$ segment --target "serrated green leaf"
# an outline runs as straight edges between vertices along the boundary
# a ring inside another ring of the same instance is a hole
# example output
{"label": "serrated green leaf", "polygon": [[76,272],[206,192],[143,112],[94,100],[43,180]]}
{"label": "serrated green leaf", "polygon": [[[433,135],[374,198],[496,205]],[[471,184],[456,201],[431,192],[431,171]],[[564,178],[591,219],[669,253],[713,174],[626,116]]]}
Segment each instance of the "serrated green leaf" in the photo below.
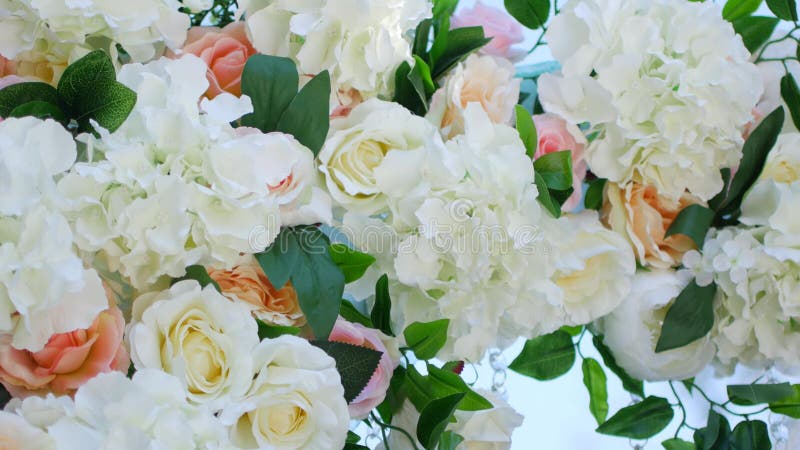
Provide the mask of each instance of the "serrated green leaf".
{"label": "serrated green leaf", "polygon": [[651,396],[636,404],[623,408],[596,429],[598,433],[635,439],[647,439],[662,431],[671,421],[675,412],[665,398]]}
{"label": "serrated green leaf", "polygon": [[220,293],[221,289],[218,283],[210,277],[206,268],[201,265],[194,265],[186,267],[184,276],[173,281],[173,284],[185,280],[196,280],[203,289],[210,284]]}
{"label": "serrated green leaf", "polygon": [[291,59],[287,58],[259,54],[251,56],[246,63],[242,75],[242,94],[250,97],[255,111],[241,118],[242,125],[257,128],[266,133],[276,131],[281,117],[297,94],[299,82],[299,76],[295,64]]}
{"label": "serrated green leaf", "polygon": [[449,422],[455,411],[457,406],[466,395],[462,393],[457,393],[439,399],[435,399],[428,403],[421,412],[416,431],[417,438],[426,450],[434,450],[437,446],[441,436]]}
{"label": "serrated green leaf", "polygon": [[330,253],[334,262],[344,274],[346,283],[350,283],[359,279],[364,275],[369,266],[375,262],[375,258],[371,255],[354,250],[343,244],[335,243],[330,246]]}
{"label": "serrated green leaf", "polygon": [[781,95],[788,108],[795,127],[800,128],[800,89],[797,84],[796,81],[791,73],[788,73],[783,76],[780,82],[780,87]]}
{"label": "serrated green leaf", "polygon": [[722,18],[728,21],[733,21],[750,15],[756,11],[761,4],[761,0],[727,0],[722,11]]}
{"label": "serrated green leaf", "polygon": [[795,392],[792,386],[788,383],[780,383],[778,384],[759,384],[731,385],[727,386],[727,393],[731,402],[738,405],[749,406],[762,403],[769,403],[781,401],[792,396]]}
{"label": "serrated green leaf", "polygon": [[798,20],[796,0],[767,0],[767,6],[779,19],[795,22]]}
{"label": "serrated green leaf", "polygon": [[792,395],[781,400],[772,402],[769,404],[769,408],[772,412],[788,416],[796,419],[800,419],[800,385],[792,385],[793,393]]}
{"label": "serrated green leaf", "polygon": [[11,117],[11,112],[18,107],[24,104],[37,101],[45,102],[53,104],[59,104],[59,99],[57,90],[48,84],[40,82],[26,82],[8,86],[0,90],[0,117]]}
{"label": "serrated green leaf", "polygon": [[599,210],[602,208],[603,202],[604,189],[607,181],[606,179],[600,178],[601,179],[596,179],[590,183],[586,191],[584,201],[584,207],[588,210]]}
{"label": "serrated green leaf", "polygon": [[678,296],[668,310],[663,323],[660,336],[655,351],[658,353],[681,347],[704,337],[712,329],[714,322],[714,313],[713,302],[716,291],[716,284],[700,287],[693,279]]}
{"label": "serrated green leaf", "polygon": [[582,364],[583,382],[587,389],[590,397],[589,409],[599,425],[606,420],[609,410],[607,388],[607,379],[601,365],[595,360],[591,358],[585,358]]}
{"label": "serrated green leaf", "polygon": [[273,339],[283,335],[298,335],[301,331],[301,329],[297,327],[287,326],[283,326],[268,324],[258,319],[256,319],[258,326],[258,335],[260,340],[267,339]]}
{"label": "serrated green leaf", "polygon": [[715,212],[699,204],[692,204],[681,210],[666,232],[665,237],[671,236],[675,234],[682,234],[692,239],[695,243],[698,249],[702,249],[705,238],[708,231],[711,226],[715,216]]}
{"label": "serrated green leaf", "polygon": [[310,343],[323,350],[335,360],[337,371],[339,372],[344,390],[345,400],[349,403],[361,393],[368,383],[377,368],[382,356],[380,351],[345,343],[315,340]]}
{"label": "serrated green leaf", "polygon": [[541,175],[550,190],[566,190],[572,187],[572,159],[570,150],[565,150],[551,153],[541,156],[534,161],[534,166],[535,172]]}
{"label": "serrated green leaf", "polygon": [[92,92],[92,88],[98,83],[106,82],[110,80],[116,80],[116,72],[113,63],[108,55],[103,50],[95,50],[72,63],[64,71],[59,81],[57,90],[60,98],[71,110],[86,100],[86,96]]}
{"label": "serrated green leaf", "polygon": [[731,439],[732,441],[732,450],[770,450],[772,447],[769,436],[767,425],[763,421],[757,420],[746,420],[736,425],[733,431]]}
{"label": "serrated green leaf", "polygon": [[409,325],[403,332],[407,344],[414,352],[417,357],[422,360],[433,359],[446,342],[449,323],[449,319],[442,319],[427,323],[415,322]]}
{"label": "serrated green leaf", "polygon": [[673,438],[662,442],[662,445],[665,450],[695,450],[695,444],[691,443],[678,438]]}
{"label": "serrated green leaf", "polygon": [[527,156],[533,159],[538,147],[538,137],[535,125],[531,115],[522,105],[515,105],[516,127],[521,139],[525,146]]}
{"label": "serrated green leaf", "polygon": [[277,130],[294,136],[299,142],[311,150],[315,156],[319,153],[327,136],[330,124],[329,113],[329,106],[331,90],[331,83],[328,71],[323,71],[317,75],[310,81],[297,93],[283,112],[276,126]]}
{"label": "serrated green leaf", "polygon": [[6,118],[17,117],[35,117],[41,119],[47,119],[49,118],[61,122],[65,121],[66,117],[60,107],[53,103],[42,101],[32,101],[20,105],[12,110]]}
{"label": "serrated green leaf", "polygon": [[558,331],[526,341],[521,353],[511,362],[508,368],[523,375],[539,380],[549,380],[554,379],[568,372],[574,363],[576,354],[574,345],[571,336],[566,332],[559,330]]}
{"label": "serrated green leaf", "polygon": [[375,303],[371,312],[371,320],[377,329],[390,336],[394,336],[391,326],[391,300],[388,287],[388,278],[385,273],[379,279],[376,284],[375,293]]}
{"label": "serrated green leaf", "polygon": [[644,398],[644,389],[643,382],[632,377],[623,369],[618,365],[611,351],[603,342],[603,335],[594,335],[592,341],[598,352],[602,357],[604,365],[619,377],[625,390],[640,397]]}
{"label": "serrated green leaf", "polygon": [[520,23],[524,26],[530,29],[537,29],[543,26],[549,17],[550,11],[550,0],[504,0],[504,4],[507,11]]}
{"label": "serrated green leaf", "polygon": [[353,323],[358,323],[365,326],[369,328],[375,328],[370,319],[360,312],[353,304],[346,300],[343,300],[340,306],[340,310],[339,315],[346,320]]}
{"label": "serrated green leaf", "polygon": [[746,48],[753,54],[766,43],[779,22],[779,19],[773,17],[757,16],[747,16],[733,21],[733,26],[736,33],[740,35]]}

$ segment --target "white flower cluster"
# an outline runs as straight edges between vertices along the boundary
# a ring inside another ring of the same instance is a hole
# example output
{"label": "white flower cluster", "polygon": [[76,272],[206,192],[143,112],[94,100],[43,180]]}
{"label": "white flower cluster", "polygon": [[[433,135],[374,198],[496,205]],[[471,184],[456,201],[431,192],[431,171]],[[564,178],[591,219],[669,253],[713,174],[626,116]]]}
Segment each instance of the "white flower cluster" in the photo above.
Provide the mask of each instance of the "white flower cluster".
{"label": "white flower cluster", "polygon": [[281,226],[302,223],[329,222],[330,198],[314,185],[316,177],[313,153],[290,136],[279,133],[262,134],[257,129],[233,129],[228,123],[253,110],[249,98],[223,94],[211,101],[198,102],[207,88],[206,66],[199,58],[189,55],[177,60],[161,59],[146,65],[134,64],[124,65],[118,80],[137,92],[138,100],[133,112],[121,128],[110,134],[100,129],[100,139],[88,137],[88,154],[96,162],[80,163],[59,183],[59,190],[68,200],[65,207],[73,221],[77,245],[85,252],[101,252],[111,271],[118,271],[139,289],[152,285],[163,275],[181,277],[186,266],[197,264],[231,267],[240,254],[262,251],[273,241]]}
{"label": "white flower cluster", "polygon": [[334,92],[355,89],[365,97],[390,95],[393,90],[395,69],[404,61],[411,61],[410,45],[406,33],[414,29],[420,21],[432,14],[430,0],[373,1],[367,0],[315,0],[299,2],[292,0],[244,0],[239,2],[239,15],[245,15],[249,35],[254,47],[261,53],[292,57],[297,61],[301,73],[314,75],[328,69],[333,82]]}
{"label": "white flower cluster", "polygon": [[55,178],[70,168],[76,157],[76,145],[71,135],[58,123],[29,117],[18,119],[7,119],[0,123],[0,248],[0,331],[12,333],[14,347],[37,351],[44,346],[51,335],[89,326],[100,311],[107,308],[107,301],[100,280],[94,271],[86,270],[73,248],[73,235],[66,219],[57,209],[59,202]]}
{"label": "white flower cluster", "polygon": [[544,74],[539,81],[539,94],[544,107],[574,123],[589,122],[597,136],[585,151],[591,170],[599,176],[621,184],[632,181],[655,186],[660,194],[676,200],[687,190],[706,201],[723,188],[719,169],[736,165],[741,157],[742,133],[763,90],[762,80],[756,67],[748,61],[749,54],[729,23],[721,18],[718,4],[675,0],[582,0],[571,3],[553,20],[546,37],[553,54],[562,63],[562,74]]}
{"label": "white flower cluster", "polygon": [[[449,339],[441,355],[478,360],[488,347],[505,346],[519,336],[532,336],[552,331],[565,324],[587,323],[611,311],[627,293],[635,265],[629,245],[619,236],[603,228],[594,214],[556,220],[543,213],[538,202],[533,167],[516,130],[505,125],[494,124],[478,104],[469,104],[464,112],[466,133],[443,144],[436,128],[424,121],[415,124],[413,132],[405,131],[412,115],[398,105],[372,100],[356,107],[349,118],[333,122],[331,135],[320,155],[323,171],[339,203],[350,211],[343,218],[343,232],[363,251],[376,255],[378,261],[359,285],[373,284],[377,275],[388,272],[392,291],[394,320],[399,326],[443,318],[450,318]],[[351,290],[358,297],[366,293],[357,284]]]}
{"label": "white flower cluster", "polygon": [[800,223],[796,210],[800,198],[800,134],[791,133],[780,136],[775,148],[771,151],[759,180],[750,190],[742,204],[740,221],[749,227],[734,227],[710,233],[701,253],[694,251],[684,255],[684,265],[696,275],[699,284],[716,283],[719,289],[717,315],[713,338],[718,348],[717,357],[722,364],[729,366],[737,362],[757,366],[775,365],[783,369],[795,369],[800,366],[800,299],[797,294],[800,290]]}
{"label": "white flower cluster", "polygon": [[163,53],[165,46],[174,49],[183,44],[189,24],[189,17],[177,10],[182,6],[177,0],[139,0],[131,2],[108,0],[59,1],[18,0],[6,0],[0,3],[0,56],[32,63],[38,60],[73,59],[75,48],[91,49],[99,46],[107,50],[114,48],[115,44],[120,44],[134,62],[145,62]]}

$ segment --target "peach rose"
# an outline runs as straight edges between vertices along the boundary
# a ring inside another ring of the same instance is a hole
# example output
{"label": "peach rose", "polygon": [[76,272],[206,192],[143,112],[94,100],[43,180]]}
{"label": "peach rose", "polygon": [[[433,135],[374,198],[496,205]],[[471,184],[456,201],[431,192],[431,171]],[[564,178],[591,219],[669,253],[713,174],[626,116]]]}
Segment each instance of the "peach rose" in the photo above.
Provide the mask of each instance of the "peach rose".
{"label": "peach rose", "polygon": [[493,38],[488,44],[481,48],[480,52],[490,55],[504,57],[514,60],[525,55],[524,51],[511,49],[512,45],[524,42],[523,27],[505,11],[483,4],[480,0],[470,9],[463,9],[453,16],[451,22],[451,28],[458,28],[476,26],[482,26],[486,37]]}
{"label": "peach rose", "polygon": [[578,127],[553,114],[541,114],[532,116],[537,131],[538,139],[538,144],[534,159],[550,153],[568,150],[572,153],[573,183],[574,192],[562,206],[562,210],[570,211],[576,208],[582,199],[582,191],[583,181],[587,172],[587,165],[584,152],[587,141]]}
{"label": "peach rose", "polygon": [[0,336],[0,381],[14,397],[25,397],[33,394],[51,392],[57,395],[72,394],[87,381],[99,374],[112,371],[127,372],[130,362],[128,353],[123,344],[123,338],[125,323],[121,311],[114,306],[99,314],[89,328],[53,335],[43,349],[37,352],[17,349],[11,346],[11,335]]}
{"label": "peach rose", "polygon": [[332,342],[340,342],[364,347],[382,352],[380,362],[368,384],[364,389],[348,406],[351,418],[356,419],[364,419],[370,411],[384,401],[394,370],[399,364],[398,349],[391,353],[386,344],[393,341],[378,330],[368,328],[360,324],[349,322],[340,317],[337,320],[328,340]]}
{"label": "peach rose", "polygon": [[675,235],[665,238],[666,232],[681,210],[692,204],[704,204],[697,198],[686,192],[677,202],[659,194],[653,186],[645,186],[635,183],[630,183],[623,187],[609,181],[605,188],[601,218],[608,227],[626,237],[631,244],[640,264],[662,269],[677,266],[685,252],[696,248],[694,241],[684,235]]}
{"label": "peach rose", "polygon": [[230,270],[224,270],[209,268],[207,273],[219,284],[223,295],[234,301],[241,301],[249,304],[253,307],[252,311],[254,316],[267,323],[282,326],[303,326],[306,322],[305,316],[300,308],[296,292],[290,282],[278,290],[273,286],[255,259],[250,257],[249,260],[235,266]]}
{"label": "peach rose", "polygon": [[214,27],[194,27],[189,30],[183,52],[193,54],[201,58],[209,67],[207,74],[209,85],[206,95],[209,98],[213,98],[222,93],[227,92],[237,96],[241,96],[241,77],[247,59],[256,52],[247,37],[244,22],[234,22],[221,29]]}
{"label": "peach rose", "polygon": [[5,77],[11,75],[16,75],[16,63],[13,61],[7,59],[0,54],[0,78]]}

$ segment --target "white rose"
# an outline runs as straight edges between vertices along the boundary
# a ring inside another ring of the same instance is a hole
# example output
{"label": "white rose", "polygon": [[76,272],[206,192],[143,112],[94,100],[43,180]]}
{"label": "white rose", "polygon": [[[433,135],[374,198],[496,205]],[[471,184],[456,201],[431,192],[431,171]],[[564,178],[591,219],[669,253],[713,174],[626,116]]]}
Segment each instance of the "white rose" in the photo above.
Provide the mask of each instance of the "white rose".
{"label": "white rose", "polygon": [[174,284],[167,292],[146,294],[134,301],[133,318],[128,335],[131,351],[131,357],[137,369],[152,368],[161,370],[176,376],[181,382],[188,398],[193,402],[207,405],[215,409],[242,397],[250,386],[252,378],[252,351],[258,343],[257,325],[250,314],[250,309],[242,304],[230,302],[210,285],[203,289],[194,281],[188,280]]}
{"label": "white rose", "polygon": [[327,188],[334,200],[349,210],[370,214],[385,210],[387,205],[385,196],[401,197],[419,186],[429,154],[440,151],[443,145],[436,129],[423,118],[415,116],[398,104],[373,99],[356,106],[347,117],[333,120],[329,136],[319,155],[320,169],[325,176]]}
{"label": "white rose", "polygon": [[[800,180],[800,133],[794,132],[779,135],[776,144],[769,153],[763,170],[760,176],[759,180],[771,179],[777,182],[789,184]],[[786,120],[788,123],[792,120]]]}
{"label": "white rose", "polygon": [[709,364],[715,355],[715,347],[709,335],[682,347],[659,353],[655,352],[656,343],[660,337],[662,324],[668,310],[674,300],[688,283],[691,275],[684,271],[654,270],[650,272],[639,272],[634,279],[633,286],[630,294],[619,308],[601,320],[600,324],[605,336],[605,342],[613,353],[618,364],[635,378],[649,381],[676,380],[686,379],[694,376]]}
{"label": "white rose", "polygon": [[425,117],[442,130],[442,134],[446,137],[451,138],[464,132],[464,110],[469,103],[479,103],[494,124],[510,124],[513,116],[514,107],[519,99],[521,79],[515,77],[515,67],[506,59],[473,54],[469,56],[465,62],[458,65],[447,77],[443,85],[432,97],[430,110]]}
{"label": "white rose", "polygon": [[255,370],[252,386],[243,401],[232,405],[223,412],[221,418],[227,424],[231,425],[231,438],[234,444],[241,448],[259,448],[325,450],[341,448],[345,443],[349,422],[349,415],[342,385],[333,359],[324,352],[301,338],[286,335],[278,338],[263,340],[252,353]]}
{"label": "white rose", "polygon": [[0,411],[0,448],[7,450],[56,450],[56,441],[43,430],[34,426],[21,417],[6,411]]}
{"label": "white rose", "polygon": [[561,307],[565,310],[567,325],[579,325],[588,323],[614,310],[628,294],[631,289],[631,281],[636,269],[635,259],[629,243],[620,235],[604,228],[600,223],[596,213],[587,211],[573,216],[562,216],[557,225],[564,234],[558,239],[554,262],[556,270],[552,280],[562,291]]}

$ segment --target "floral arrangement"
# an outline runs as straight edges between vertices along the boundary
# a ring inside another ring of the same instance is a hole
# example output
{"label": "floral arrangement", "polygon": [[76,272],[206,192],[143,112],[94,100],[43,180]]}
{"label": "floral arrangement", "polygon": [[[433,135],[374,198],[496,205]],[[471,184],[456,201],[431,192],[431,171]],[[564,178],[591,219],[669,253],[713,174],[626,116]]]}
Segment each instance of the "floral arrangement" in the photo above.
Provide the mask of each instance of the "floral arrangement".
{"label": "floral arrangement", "polygon": [[[597,432],[641,443],[674,425],[674,436],[652,444],[668,450],[800,448],[800,385],[789,383],[800,371],[800,95],[796,78],[800,24],[794,0],[728,0],[723,4],[667,0],[504,0],[505,11],[480,2],[458,6],[458,0],[204,0],[72,1],[4,0],[0,2],[0,373],[4,396],[0,420],[0,447],[14,449],[167,449],[448,450],[511,449],[512,432],[524,422],[497,380],[491,390],[478,388],[465,370],[490,355],[494,367],[545,382],[566,374],[580,357],[589,412],[597,421]],[[744,366],[762,374],[749,384],[727,384],[727,398],[712,398],[693,377],[710,366],[720,377]],[[633,402],[617,411],[609,411],[608,372],[619,378]],[[689,420],[684,401],[699,396],[709,405],[705,424]],[[522,351],[506,367],[495,356],[523,339]],[[767,410],[786,418],[789,436],[762,420]],[[529,66],[520,61],[543,50],[557,60]],[[659,384],[670,388],[670,399],[652,392]],[[523,46],[531,32],[538,38],[531,49]]]}

